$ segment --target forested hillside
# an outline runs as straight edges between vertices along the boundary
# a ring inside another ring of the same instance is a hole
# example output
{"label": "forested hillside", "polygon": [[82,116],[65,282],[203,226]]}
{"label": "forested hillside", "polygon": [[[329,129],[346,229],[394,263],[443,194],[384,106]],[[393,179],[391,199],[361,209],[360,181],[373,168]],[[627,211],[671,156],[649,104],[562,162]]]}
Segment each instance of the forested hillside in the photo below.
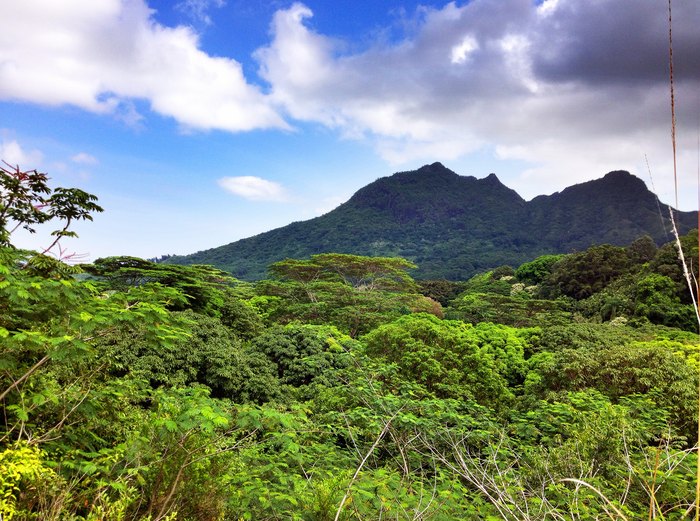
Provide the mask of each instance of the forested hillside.
{"label": "forested hillside", "polygon": [[[59,236],[68,233],[72,221],[100,210],[88,193],[51,190],[44,179],[3,170],[0,215],[0,395],[3,413],[0,428],[0,513],[4,519],[81,520],[379,520],[681,519],[694,517],[698,370],[697,321],[675,248],[644,236],[624,247],[602,244],[571,254],[540,256],[514,266],[501,266],[461,281],[413,279],[414,264],[402,258],[327,253],[272,263],[269,279],[244,283],[213,267],[158,264],[132,257],[111,257],[76,267],[44,253],[14,249],[11,230],[37,222],[55,222]],[[686,258],[698,259],[697,235],[692,232],[681,239]]]}
{"label": "forested hillside", "polygon": [[[288,258],[304,258],[314,254],[334,252],[374,256],[401,256],[417,264],[415,278],[464,280],[479,272],[506,264],[517,265],[543,254],[569,253],[583,250],[595,244],[627,245],[640,236],[649,235],[658,245],[670,240],[668,207],[660,202],[641,180],[624,171],[612,172],[600,179],[573,186],[549,196],[540,196],[528,202],[502,184],[494,173],[483,179],[458,175],[438,162],[413,171],[397,173],[380,179],[362,188],[348,201],[326,215],[307,221],[295,223],[243,240],[183,257],[170,257],[167,262],[182,264],[211,264],[241,279],[252,281],[266,278],[269,264]],[[676,220],[682,234],[697,225],[697,213],[679,211]]]}

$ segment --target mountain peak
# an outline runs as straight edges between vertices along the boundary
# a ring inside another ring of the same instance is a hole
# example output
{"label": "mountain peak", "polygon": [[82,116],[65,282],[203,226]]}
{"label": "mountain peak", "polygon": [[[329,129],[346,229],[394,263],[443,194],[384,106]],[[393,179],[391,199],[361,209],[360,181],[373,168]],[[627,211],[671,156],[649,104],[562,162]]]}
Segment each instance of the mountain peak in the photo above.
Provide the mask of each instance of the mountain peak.
{"label": "mountain peak", "polygon": [[433,162],[435,163],[424,165],[418,169],[419,173],[421,171],[444,171],[453,172],[442,164],[443,163],[437,162]]}
{"label": "mountain peak", "polygon": [[[214,264],[245,280],[264,278],[266,266],[284,258],[303,258],[316,253],[332,252],[379,256],[403,256],[419,265],[418,277],[466,280],[476,272],[506,264],[515,266],[544,253],[565,253],[586,248],[593,244],[626,245],[646,233],[659,243],[667,239],[668,218],[659,213],[659,202],[642,180],[623,170],[610,172],[602,178],[572,186],[554,194],[539,196],[528,203],[491,173],[482,179],[458,175],[440,163],[431,163],[416,170],[403,172],[380,178],[357,191],[350,200],[325,215],[303,222],[298,222],[243,240],[183,258],[173,258],[170,262]],[[678,224],[682,234],[697,224],[697,213],[678,212]]]}
{"label": "mountain peak", "polygon": [[370,208],[382,212],[384,216],[398,223],[437,221],[443,218],[464,218],[468,215],[477,215],[491,205],[495,208],[520,206],[525,202],[517,193],[503,185],[494,174],[480,180],[472,176],[461,176],[437,162],[412,171],[399,172],[387,177],[383,177],[357,191],[345,205],[355,208]]}
{"label": "mountain peak", "polygon": [[455,172],[446,167],[439,162],[436,162],[428,165],[424,165],[415,171],[406,172],[402,172],[402,174],[408,174],[426,176],[426,175],[437,176],[459,176]]}
{"label": "mountain peak", "polygon": [[640,198],[645,199],[654,198],[654,196],[648,189],[644,181],[625,170],[616,170],[608,173],[603,177],[598,179],[571,186],[563,191],[562,195],[567,194],[567,195],[584,193],[589,197],[601,197],[611,201],[616,200],[625,200],[632,201]]}
{"label": "mountain peak", "polygon": [[602,179],[626,179],[637,178],[629,172],[625,170],[615,170],[607,173]]}
{"label": "mountain peak", "polygon": [[607,186],[611,190],[620,190],[628,193],[632,193],[639,196],[644,195],[648,195],[647,192],[650,193],[644,181],[628,172],[623,170],[618,170],[607,173],[602,179],[602,183]]}
{"label": "mountain peak", "polygon": [[489,186],[505,186],[500,180],[495,173],[490,173],[489,175],[481,180],[481,182]]}

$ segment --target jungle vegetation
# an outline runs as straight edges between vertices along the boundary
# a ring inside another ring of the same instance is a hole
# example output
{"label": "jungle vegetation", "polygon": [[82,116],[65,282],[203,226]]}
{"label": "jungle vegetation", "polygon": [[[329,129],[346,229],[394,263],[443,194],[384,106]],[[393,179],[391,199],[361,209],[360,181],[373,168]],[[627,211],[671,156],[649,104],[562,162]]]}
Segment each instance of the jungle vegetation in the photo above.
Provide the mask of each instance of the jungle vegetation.
{"label": "jungle vegetation", "polygon": [[[70,223],[100,209],[90,194],[52,190],[37,172],[0,171],[0,469],[0,512],[5,520],[403,520],[688,519],[694,517],[698,370],[697,321],[674,247],[643,236],[626,246],[600,244],[572,254],[541,256],[515,266],[501,266],[461,281],[413,279],[415,264],[402,258],[330,253],[273,262],[267,279],[247,283],[211,266],[161,264],[124,255],[77,266],[45,252],[25,251],[12,247],[12,230],[38,222],[56,222],[57,238],[69,233]],[[687,258],[698,258],[696,234],[681,238]]]}

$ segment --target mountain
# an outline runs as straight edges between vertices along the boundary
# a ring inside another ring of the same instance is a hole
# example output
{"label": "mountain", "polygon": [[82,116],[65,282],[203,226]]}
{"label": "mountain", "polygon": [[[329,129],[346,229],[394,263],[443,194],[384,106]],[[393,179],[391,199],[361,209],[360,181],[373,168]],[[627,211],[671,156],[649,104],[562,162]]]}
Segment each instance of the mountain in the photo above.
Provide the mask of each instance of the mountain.
{"label": "mountain", "polygon": [[[184,256],[171,257],[168,262],[183,264],[213,264],[246,281],[265,278],[267,265],[285,258],[306,258],[312,254],[330,252],[378,256],[403,256],[420,266],[414,275],[418,278],[444,278],[464,281],[476,272],[506,264],[515,266],[546,253],[565,253],[584,249],[594,244],[626,245],[642,235],[649,235],[659,244],[669,241],[670,221],[667,208],[639,179],[625,171],[610,172],[602,178],[573,186],[555,194],[539,196],[528,202],[500,182],[494,173],[483,179],[458,175],[438,162],[413,171],[401,172],[379,179],[356,192],[348,201],[327,214],[307,221],[299,222],[222,246]],[[677,212],[679,231],[683,233],[696,226],[698,212]]]}

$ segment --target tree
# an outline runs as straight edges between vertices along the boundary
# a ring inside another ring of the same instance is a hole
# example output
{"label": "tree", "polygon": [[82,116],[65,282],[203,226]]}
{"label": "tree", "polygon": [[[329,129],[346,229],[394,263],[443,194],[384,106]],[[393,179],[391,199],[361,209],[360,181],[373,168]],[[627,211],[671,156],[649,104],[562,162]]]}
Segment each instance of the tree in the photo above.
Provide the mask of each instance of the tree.
{"label": "tree", "polygon": [[634,395],[646,395],[660,407],[667,410],[674,428],[685,434],[692,434],[697,425],[693,419],[697,400],[697,377],[692,367],[668,345],[658,342],[636,344],[619,340],[616,345],[594,342],[590,344],[567,346],[554,353],[541,352],[529,360],[533,372],[527,377],[530,387],[525,390],[528,394],[545,398],[555,393],[566,391],[582,391],[588,389],[596,389],[614,401]]}
{"label": "tree", "polygon": [[655,273],[651,273],[637,282],[634,295],[635,299],[635,315],[648,318],[653,323],[666,325],[694,331],[697,330],[697,321],[693,307],[689,304],[682,304],[677,292],[677,286],[671,278]]}
{"label": "tree", "polygon": [[518,280],[522,282],[534,285],[541,283],[551,272],[554,265],[564,257],[564,255],[543,255],[530,262],[525,263],[523,264],[515,270],[515,275]]}
{"label": "tree", "polygon": [[[653,260],[649,262],[649,266],[652,271],[668,277],[676,283],[677,293],[683,303],[691,303],[691,298],[687,283],[684,276],[676,245],[674,242],[669,242],[658,249],[657,253]],[[692,230],[686,235],[680,237],[681,246],[686,259],[698,259],[698,234],[697,230]],[[696,267],[691,265],[691,272],[697,272]]]}
{"label": "tree", "polygon": [[442,309],[439,303],[418,293],[417,285],[406,271],[413,265],[402,258],[378,258],[341,254],[322,254],[313,256],[310,260],[289,259],[273,264],[269,269],[283,281],[261,281],[256,285],[261,298],[252,302],[265,308],[261,312],[272,322],[285,323],[300,321],[316,324],[331,324],[353,337],[363,334],[380,324],[388,322],[401,315],[418,312],[427,312],[442,316]]}
{"label": "tree", "polygon": [[443,306],[448,306],[450,302],[458,296],[465,288],[465,283],[449,281],[445,279],[439,279],[437,280],[422,280],[418,282],[421,294],[438,302]]}
{"label": "tree", "polygon": [[42,253],[50,252],[63,237],[75,237],[76,233],[69,230],[73,222],[79,220],[92,220],[92,213],[104,211],[96,204],[97,198],[93,195],[76,188],[50,188],[48,184],[49,179],[47,175],[34,170],[23,171],[18,167],[4,162],[5,166],[0,166],[0,246],[11,246],[11,236],[17,229],[22,228],[32,233],[36,232],[35,226],[55,219],[62,224],[50,234],[55,238]]}
{"label": "tree", "polygon": [[657,253],[658,249],[653,239],[649,235],[644,235],[633,242],[627,249],[628,255],[633,264],[642,264],[653,260]]}
{"label": "tree", "polygon": [[155,283],[179,290],[185,298],[185,302],[174,302],[170,307],[174,310],[191,309],[195,311],[211,315],[218,315],[225,302],[225,290],[233,286],[237,281],[231,275],[212,266],[194,265],[186,266],[155,263],[141,258],[126,256],[99,258],[92,264],[81,266],[84,270],[94,276],[109,289],[123,291],[143,285]]}
{"label": "tree", "polygon": [[620,275],[627,273],[630,267],[630,261],[625,248],[609,245],[599,245],[590,248],[583,252],[567,255],[552,266],[551,273],[543,282],[549,293],[554,295],[561,294],[580,300],[584,299],[603,289]]}
{"label": "tree", "polygon": [[296,387],[310,384],[315,381],[331,382],[333,370],[346,366],[348,362],[347,353],[353,343],[351,339],[338,331],[335,327],[294,324],[284,326],[277,326],[270,328],[251,342],[251,350],[265,356],[275,366],[277,375],[282,383]]}
{"label": "tree", "polygon": [[415,283],[406,270],[417,268],[414,264],[402,258],[394,257],[368,257],[356,255],[331,253],[311,255],[309,260],[288,259],[272,264],[269,268],[270,273],[279,278],[301,282],[326,281],[345,283],[357,289],[370,290],[415,291]]}
{"label": "tree", "polygon": [[429,392],[441,398],[469,398],[497,409],[513,397],[513,390],[524,378],[524,354],[528,341],[529,332],[525,330],[519,331],[509,327],[491,324],[481,324],[474,326],[458,321],[442,320],[428,314],[416,314],[402,317],[392,323],[380,326],[363,338],[369,355],[396,364],[402,377],[420,384]]}

